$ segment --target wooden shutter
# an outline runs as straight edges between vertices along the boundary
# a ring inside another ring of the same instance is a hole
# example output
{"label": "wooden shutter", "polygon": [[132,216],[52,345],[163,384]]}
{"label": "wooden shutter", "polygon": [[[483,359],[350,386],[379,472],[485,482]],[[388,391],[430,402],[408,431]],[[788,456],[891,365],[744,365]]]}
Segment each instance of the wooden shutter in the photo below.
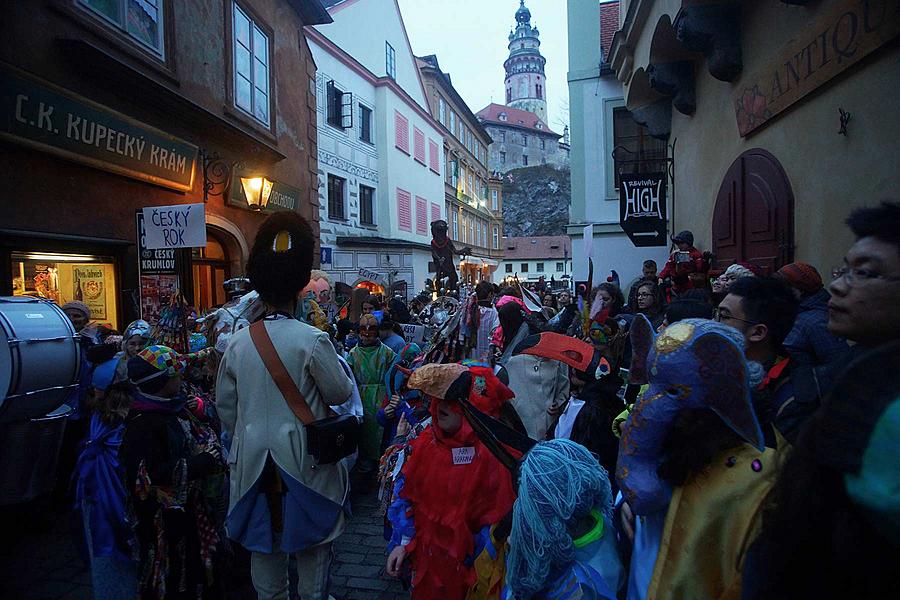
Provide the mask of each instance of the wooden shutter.
{"label": "wooden shutter", "polygon": [[439,160],[439,147],[437,143],[433,140],[429,139],[429,159],[430,169],[437,174],[440,174]]}
{"label": "wooden shutter", "polygon": [[423,132],[418,127],[414,127],[414,159],[424,165],[426,164],[425,151],[425,137]]}
{"label": "wooden shutter", "polygon": [[405,153],[409,155],[409,135],[408,120],[398,112],[395,111],[395,143],[396,147]]}
{"label": "wooden shutter", "polygon": [[411,205],[411,196],[409,192],[398,188],[397,191],[398,229],[411,232],[412,230]]}
{"label": "wooden shutter", "polygon": [[425,235],[428,229],[428,217],[427,213],[428,209],[428,204],[424,198],[417,196],[416,199],[416,234]]}

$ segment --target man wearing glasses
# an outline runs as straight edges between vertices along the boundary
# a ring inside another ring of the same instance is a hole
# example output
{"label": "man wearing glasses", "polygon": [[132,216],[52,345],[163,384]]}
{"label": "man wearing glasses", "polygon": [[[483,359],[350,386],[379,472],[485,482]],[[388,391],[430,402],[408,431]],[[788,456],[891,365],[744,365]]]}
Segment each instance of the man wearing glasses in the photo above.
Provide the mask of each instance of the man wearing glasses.
{"label": "man wearing glasses", "polygon": [[747,359],[762,364],[766,375],[753,391],[755,408],[769,445],[774,445],[774,436],[770,425],[774,425],[788,440],[792,440],[803,420],[816,409],[817,403],[815,397],[799,402],[795,399],[794,387],[791,381],[791,364],[783,345],[784,340],[792,328],[798,309],[797,298],[787,284],[774,278],[762,277],[743,277],[735,281],[720,304],[714,311],[714,319],[734,328],[743,333],[745,340],[745,354]]}
{"label": "man wearing glasses", "polygon": [[868,348],[874,348],[890,341],[900,339],[900,250],[900,202],[883,202],[880,206],[857,209],[851,213],[846,222],[857,239],[845,255],[844,265],[832,271],[834,279],[828,288],[832,297],[828,304],[829,312],[828,328],[834,334],[855,342],[859,348],[854,348],[854,354]]}

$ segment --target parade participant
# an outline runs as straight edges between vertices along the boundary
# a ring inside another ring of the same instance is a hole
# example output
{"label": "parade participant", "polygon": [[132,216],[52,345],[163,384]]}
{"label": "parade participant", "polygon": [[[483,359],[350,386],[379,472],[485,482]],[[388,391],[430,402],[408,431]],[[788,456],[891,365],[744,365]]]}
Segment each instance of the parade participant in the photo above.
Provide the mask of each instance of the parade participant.
{"label": "parade participant", "polygon": [[731,265],[713,281],[711,287],[714,304],[718,305],[721,301],[728,293],[731,286],[735,281],[743,277],[751,277],[755,275],[749,268],[741,264],[737,263]]}
{"label": "parade participant", "polygon": [[792,451],[765,506],[762,534],[750,550],[744,568],[743,600],[782,600],[836,598],[878,599],[895,597],[900,587],[900,572],[897,568],[897,549],[900,545],[900,504],[898,498],[900,475],[897,458],[900,447],[900,342],[894,342],[862,352],[839,377],[818,412],[810,419]]}
{"label": "parade participant", "polygon": [[330,276],[324,271],[317,269],[312,269],[310,276],[310,281],[301,293],[301,297],[306,297],[307,293],[313,292],[313,299],[324,313],[325,317],[327,323],[332,323],[336,314],[336,308],[333,297],[333,289]]}
{"label": "parade participant", "polygon": [[504,366],[509,378],[509,387],[515,395],[512,404],[521,418],[529,436],[533,439],[543,440],[554,425],[554,413],[565,403],[569,396],[569,385],[568,368],[561,362],[543,357],[523,354],[514,355],[515,347],[530,334],[534,332],[525,321],[523,311],[518,304],[510,302],[500,308],[499,315],[504,337],[503,347],[504,351],[499,363]]}
{"label": "parade participant", "polygon": [[229,508],[227,526],[229,537],[251,551],[251,573],[254,587],[261,600],[288,598],[290,553],[296,558],[299,594],[303,599],[327,600],[334,540],[343,532],[348,514],[348,479],[346,467],[342,462],[319,464],[310,451],[306,427],[270,372],[272,358],[264,359],[255,341],[264,333],[275,356],[279,358],[313,419],[323,419],[331,415],[329,407],[345,403],[352,396],[353,384],[342,368],[327,334],[293,318],[299,294],[309,280],[315,240],[309,223],[295,212],[280,212],[272,215],[260,226],[248,260],[247,272],[266,309],[266,316],[249,327],[235,333],[223,357],[216,384],[218,410],[225,430],[231,434]]}
{"label": "parade participant", "polygon": [[728,294],[714,311],[714,319],[736,329],[744,335],[747,359],[761,364],[766,370],[766,377],[753,391],[754,404],[769,447],[775,447],[775,437],[772,431],[773,425],[788,441],[792,443],[803,422],[818,407],[818,396],[796,395],[792,377],[793,366],[782,345],[793,324],[797,311],[798,303],[793,293],[787,285],[773,278],[755,277],[743,277],[732,283]]}
{"label": "parade participant", "polygon": [[663,295],[655,282],[651,281],[646,281],[639,284],[635,295],[637,303],[635,311],[644,314],[651,323],[654,329],[658,329],[665,317],[665,304]]}
{"label": "parade participant", "polygon": [[764,375],[762,369],[744,359],[743,336],[733,328],[709,320],[687,319],[670,326],[656,339],[645,362],[649,385],[624,425],[617,470],[617,479],[629,509],[641,517],[642,530],[634,537],[628,598],[676,599],[739,598],[744,555],[758,528],[757,511],[778,475],[777,451],[764,448],[764,439],[750,399],[750,387]]}
{"label": "parade participant", "polygon": [[556,298],[552,292],[547,292],[543,295],[542,302],[542,306],[544,307],[545,315],[548,319],[554,317],[557,311],[557,303]]}
{"label": "parade participant", "polygon": [[420,421],[415,415],[415,411],[421,404],[421,394],[416,390],[411,390],[406,387],[407,372],[422,352],[420,347],[414,343],[409,343],[399,350],[385,376],[386,395],[385,400],[376,415],[379,425],[383,428],[382,451],[392,444],[397,434],[397,429],[400,419],[404,418],[409,425],[414,426]]}
{"label": "parade participant", "polygon": [[653,260],[648,259],[643,262],[642,269],[642,274],[634,279],[629,285],[627,289],[627,296],[628,298],[627,307],[632,310],[637,306],[637,301],[636,297],[637,291],[637,286],[644,281],[652,281],[656,283],[658,278],[657,273],[657,263]]}
{"label": "parade participant", "polygon": [[62,307],[62,309],[72,323],[76,333],[80,333],[89,325],[91,316],[90,308],[82,301],[75,300],[65,303]]}
{"label": "parade participant", "polygon": [[92,377],[92,408],[88,434],[82,444],[73,475],[75,517],[83,524],[84,542],[90,564],[93,596],[96,600],[116,600],[135,596],[138,589],[138,564],[134,557],[137,551],[136,541],[127,520],[125,476],[119,454],[125,429],[125,421],[131,402],[131,389],[127,382],[113,383],[116,378],[119,359],[113,358],[95,368]]}
{"label": "parade participant", "polygon": [[517,599],[590,598],[598,600],[616,600],[616,591],[624,582],[624,573],[617,549],[612,507],[612,493],[607,473],[585,447],[569,440],[558,439],[539,443],[527,452],[518,469],[517,497],[513,509],[506,577],[509,593],[503,597]]}
{"label": "parade participant", "polygon": [[398,331],[402,331],[396,323],[390,318],[385,317],[378,325],[378,334],[382,343],[392,350],[395,354],[399,354],[407,344],[405,339]]}
{"label": "parade participant", "polygon": [[592,297],[592,301],[599,297],[603,302],[603,306],[608,309],[610,317],[616,317],[623,310],[624,304],[624,298],[619,287],[609,282],[603,282],[596,287]]}
{"label": "parade participant", "polygon": [[572,302],[572,296],[568,290],[564,290],[559,293],[558,300],[558,306],[562,309],[571,304]]}
{"label": "parade participant", "polygon": [[369,486],[376,474],[378,462],[381,456],[383,431],[377,420],[377,413],[386,397],[385,377],[395,357],[395,353],[381,342],[378,333],[378,321],[372,313],[364,313],[360,318],[358,335],[359,343],[349,353],[348,362],[353,372],[362,400],[364,411],[363,429],[357,464],[357,471],[361,478],[360,485],[365,488]]}
{"label": "parade participant", "polygon": [[417,600],[463,600],[475,580],[475,573],[470,562],[477,556],[490,528],[511,510],[514,498],[510,474],[485,447],[463,415],[459,400],[466,399],[481,412],[498,417],[502,406],[514,394],[498,380],[490,368],[465,366],[454,363],[424,365],[415,371],[409,381],[409,388],[419,390],[431,399],[432,425],[413,441],[397,482],[397,497],[388,511],[394,531],[385,570],[392,576],[398,576],[407,557],[412,561],[412,599]]}
{"label": "parade participant", "polygon": [[833,271],[834,279],[827,289],[831,294],[828,329],[834,334],[857,343],[854,353],[900,338],[900,313],[897,309],[897,299],[900,292],[900,202],[882,202],[879,206],[857,209],[847,218],[847,224],[857,239],[846,254],[843,266]]}
{"label": "parade participant", "polygon": [[364,315],[370,314],[374,315],[382,311],[382,305],[379,297],[373,294],[369,294],[362,303],[361,308],[361,316]]}
{"label": "parade participant", "polygon": [[585,447],[594,454],[607,472],[614,474],[618,455],[618,439],[614,434],[612,428],[615,418],[625,410],[625,405],[618,394],[624,383],[616,366],[614,372],[598,380],[593,375],[571,369],[569,378],[570,382],[571,396],[559,417],[552,436],[558,439],[569,439]]}
{"label": "parade participant", "polygon": [[676,249],[672,252],[663,269],[659,274],[658,284],[662,285],[667,279],[671,280],[673,289],[677,294],[693,287],[688,274],[703,272],[703,254],[693,246],[694,238],[692,231],[685,230],[672,237],[672,242],[676,245]]}
{"label": "parade participant", "polygon": [[481,361],[489,361],[491,353],[491,341],[495,331],[500,325],[497,309],[493,305],[493,288],[491,284],[485,281],[481,281],[476,285],[475,290],[476,301],[469,316],[470,326],[474,333],[474,345],[470,353],[470,358]]}
{"label": "parade participant", "polygon": [[149,346],[128,361],[129,382],[134,386],[131,408],[126,419],[121,451],[127,492],[140,552],[141,566],[138,597],[145,599],[169,598],[182,599],[206,598],[218,595],[221,573],[217,573],[221,548],[219,532],[224,515],[219,510],[225,491],[226,468],[217,434],[186,410],[187,397],[182,390],[182,373],[187,365],[186,357],[165,346]]}
{"label": "parade participant", "polygon": [[828,331],[828,302],[831,296],[824,288],[821,276],[813,266],[803,262],[795,262],[784,266],[775,273],[774,277],[787,283],[794,291],[800,302],[798,312],[793,327],[784,342],[784,348],[789,353],[794,364],[803,365],[819,365],[828,363],[846,354],[849,348],[847,342]]}
{"label": "parade participant", "polygon": [[127,379],[127,362],[150,343],[150,333],[152,328],[148,322],[140,319],[132,322],[127,326],[122,337],[121,350],[116,356],[118,362],[116,379],[120,381]]}

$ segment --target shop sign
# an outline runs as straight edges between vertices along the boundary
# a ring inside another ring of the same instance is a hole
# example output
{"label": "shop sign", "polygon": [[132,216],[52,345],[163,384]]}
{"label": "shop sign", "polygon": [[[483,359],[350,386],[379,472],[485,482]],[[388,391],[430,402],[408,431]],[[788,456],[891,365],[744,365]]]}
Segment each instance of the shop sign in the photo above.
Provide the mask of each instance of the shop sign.
{"label": "shop sign", "polygon": [[83,164],[181,191],[191,191],[198,154],[198,147],[51,84],[34,79],[4,67],[0,72],[0,137],[43,150]]}
{"label": "shop sign", "polygon": [[[283,211],[296,211],[300,205],[302,194],[302,190],[279,181],[274,181],[266,206],[260,212],[269,213]],[[232,179],[229,197],[229,204],[240,208],[249,209],[248,205],[240,179],[240,175],[236,173]]]}
{"label": "shop sign", "polygon": [[166,206],[143,207],[144,242],[147,249],[162,249],[204,247],[206,243],[206,230],[205,207],[203,203]]}
{"label": "shop sign", "polygon": [[385,281],[381,275],[376,272],[369,270],[365,268],[359,268],[358,273],[360,277],[366,280],[370,281],[379,285],[383,286],[385,285]]}
{"label": "shop sign", "polygon": [[668,246],[666,214],[666,173],[661,173],[620,174],[620,225],[636,247]]}
{"label": "shop sign", "polygon": [[136,228],[138,236],[138,248],[139,270],[142,275],[159,274],[176,274],[176,250],[172,249],[150,249],[146,247],[145,236],[145,230],[143,224],[144,215],[142,210],[136,210]]}
{"label": "shop sign", "polygon": [[850,69],[865,57],[900,35],[900,0],[839,0],[819,19],[792,35],[792,39],[768,65],[735,89],[734,103],[738,127],[741,135],[746,136],[839,74]]}
{"label": "shop sign", "polygon": [[401,330],[402,328],[404,338],[407,343],[415,343],[421,345],[425,343],[425,328],[423,325],[407,324],[400,324]]}
{"label": "shop sign", "polygon": [[143,225],[144,215],[142,209],[137,209],[136,214],[136,223],[138,256],[139,278],[140,317],[153,325],[157,323],[162,307],[168,306],[172,298],[178,291],[177,262],[180,250],[172,249],[149,249],[146,245],[146,233]]}

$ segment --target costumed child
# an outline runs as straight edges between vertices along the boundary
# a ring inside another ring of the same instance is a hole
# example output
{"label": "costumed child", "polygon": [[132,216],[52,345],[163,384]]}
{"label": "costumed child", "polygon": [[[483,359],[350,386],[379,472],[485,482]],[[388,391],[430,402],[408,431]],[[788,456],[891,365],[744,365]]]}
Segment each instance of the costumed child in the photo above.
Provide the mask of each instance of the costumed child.
{"label": "costumed child", "polygon": [[638,400],[623,428],[616,476],[625,501],[638,519],[634,537],[628,598],[681,599],[737,599],[741,597],[741,572],[747,550],[759,529],[759,508],[780,472],[780,454],[767,447],[750,398],[751,383],[763,377],[762,365],[745,361],[743,334],[714,320],[686,319],[666,328],[655,341],[644,364],[632,362],[632,381],[642,372],[649,377],[649,387]]}
{"label": "costumed child", "polygon": [[126,517],[126,493],[124,473],[119,453],[125,429],[125,419],[131,403],[131,389],[127,382],[114,383],[119,362],[116,357],[95,367],[92,377],[93,409],[90,419],[88,434],[82,444],[73,475],[73,484],[75,500],[74,511],[83,526],[85,548],[90,562],[93,597],[98,600],[115,600],[134,597],[137,591],[138,571],[136,540]]}
{"label": "costumed child", "polygon": [[152,327],[147,321],[139,319],[131,322],[126,328],[121,340],[121,350],[116,356],[117,360],[116,377],[117,381],[128,379],[127,370],[127,364],[129,359],[137,355],[137,353],[149,344]]}
{"label": "costumed child", "polygon": [[486,448],[463,415],[460,400],[467,400],[485,414],[498,417],[503,404],[514,396],[489,368],[452,364],[426,364],[413,372],[408,385],[430,397],[431,425],[410,443],[410,451],[396,483],[396,498],[389,510],[393,533],[386,570],[389,575],[399,576],[408,557],[412,568],[412,599],[417,600],[462,600],[477,579],[472,563],[487,539],[490,527],[510,512],[514,500],[511,475]]}
{"label": "costumed child", "polygon": [[353,372],[363,404],[364,414],[363,428],[360,442],[357,469],[364,487],[373,480],[376,474],[382,448],[382,426],[378,423],[377,414],[386,397],[385,377],[395,357],[394,352],[382,343],[379,336],[377,319],[372,313],[360,315],[359,322],[359,344],[350,351],[347,361]]}
{"label": "costumed child", "polygon": [[121,453],[133,523],[140,550],[141,567],[138,598],[193,599],[215,593],[214,586],[222,581],[221,574],[216,572],[217,556],[221,544],[220,531],[223,526],[226,470],[218,437],[215,432],[186,409],[188,399],[182,390],[182,374],[189,359],[166,346],[150,346],[128,361],[129,382],[134,386],[132,404],[126,420]]}
{"label": "costumed child", "polygon": [[670,238],[677,248],[672,252],[659,276],[660,284],[669,278],[677,295],[693,287],[689,275],[693,273],[703,272],[703,254],[693,246],[694,236],[691,231],[685,230]]}
{"label": "costumed child", "polygon": [[518,600],[568,598],[615,600],[617,591],[624,581],[624,573],[616,545],[616,533],[613,526],[612,493],[607,473],[587,449],[573,441],[560,439],[536,444],[524,457],[519,465],[517,498],[513,508],[512,525],[509,541],[506,578],[507,586],[502,598],[514,598]]}
{"label": "costumed child", "polygon": [[396,435],[397,425],[401,417],[405,417],[407,422],[414,427],[418,421],[414,415],[414,411],[421,403],[421,394],[416,390],[411,390],[405,387],[408,372],[416,358],[422,353],[420,347],[414,343],[408,343],[396,356],[385,376],[386,396],[376,415],[378,423],[383,427],[382,452],[393,443]]}

